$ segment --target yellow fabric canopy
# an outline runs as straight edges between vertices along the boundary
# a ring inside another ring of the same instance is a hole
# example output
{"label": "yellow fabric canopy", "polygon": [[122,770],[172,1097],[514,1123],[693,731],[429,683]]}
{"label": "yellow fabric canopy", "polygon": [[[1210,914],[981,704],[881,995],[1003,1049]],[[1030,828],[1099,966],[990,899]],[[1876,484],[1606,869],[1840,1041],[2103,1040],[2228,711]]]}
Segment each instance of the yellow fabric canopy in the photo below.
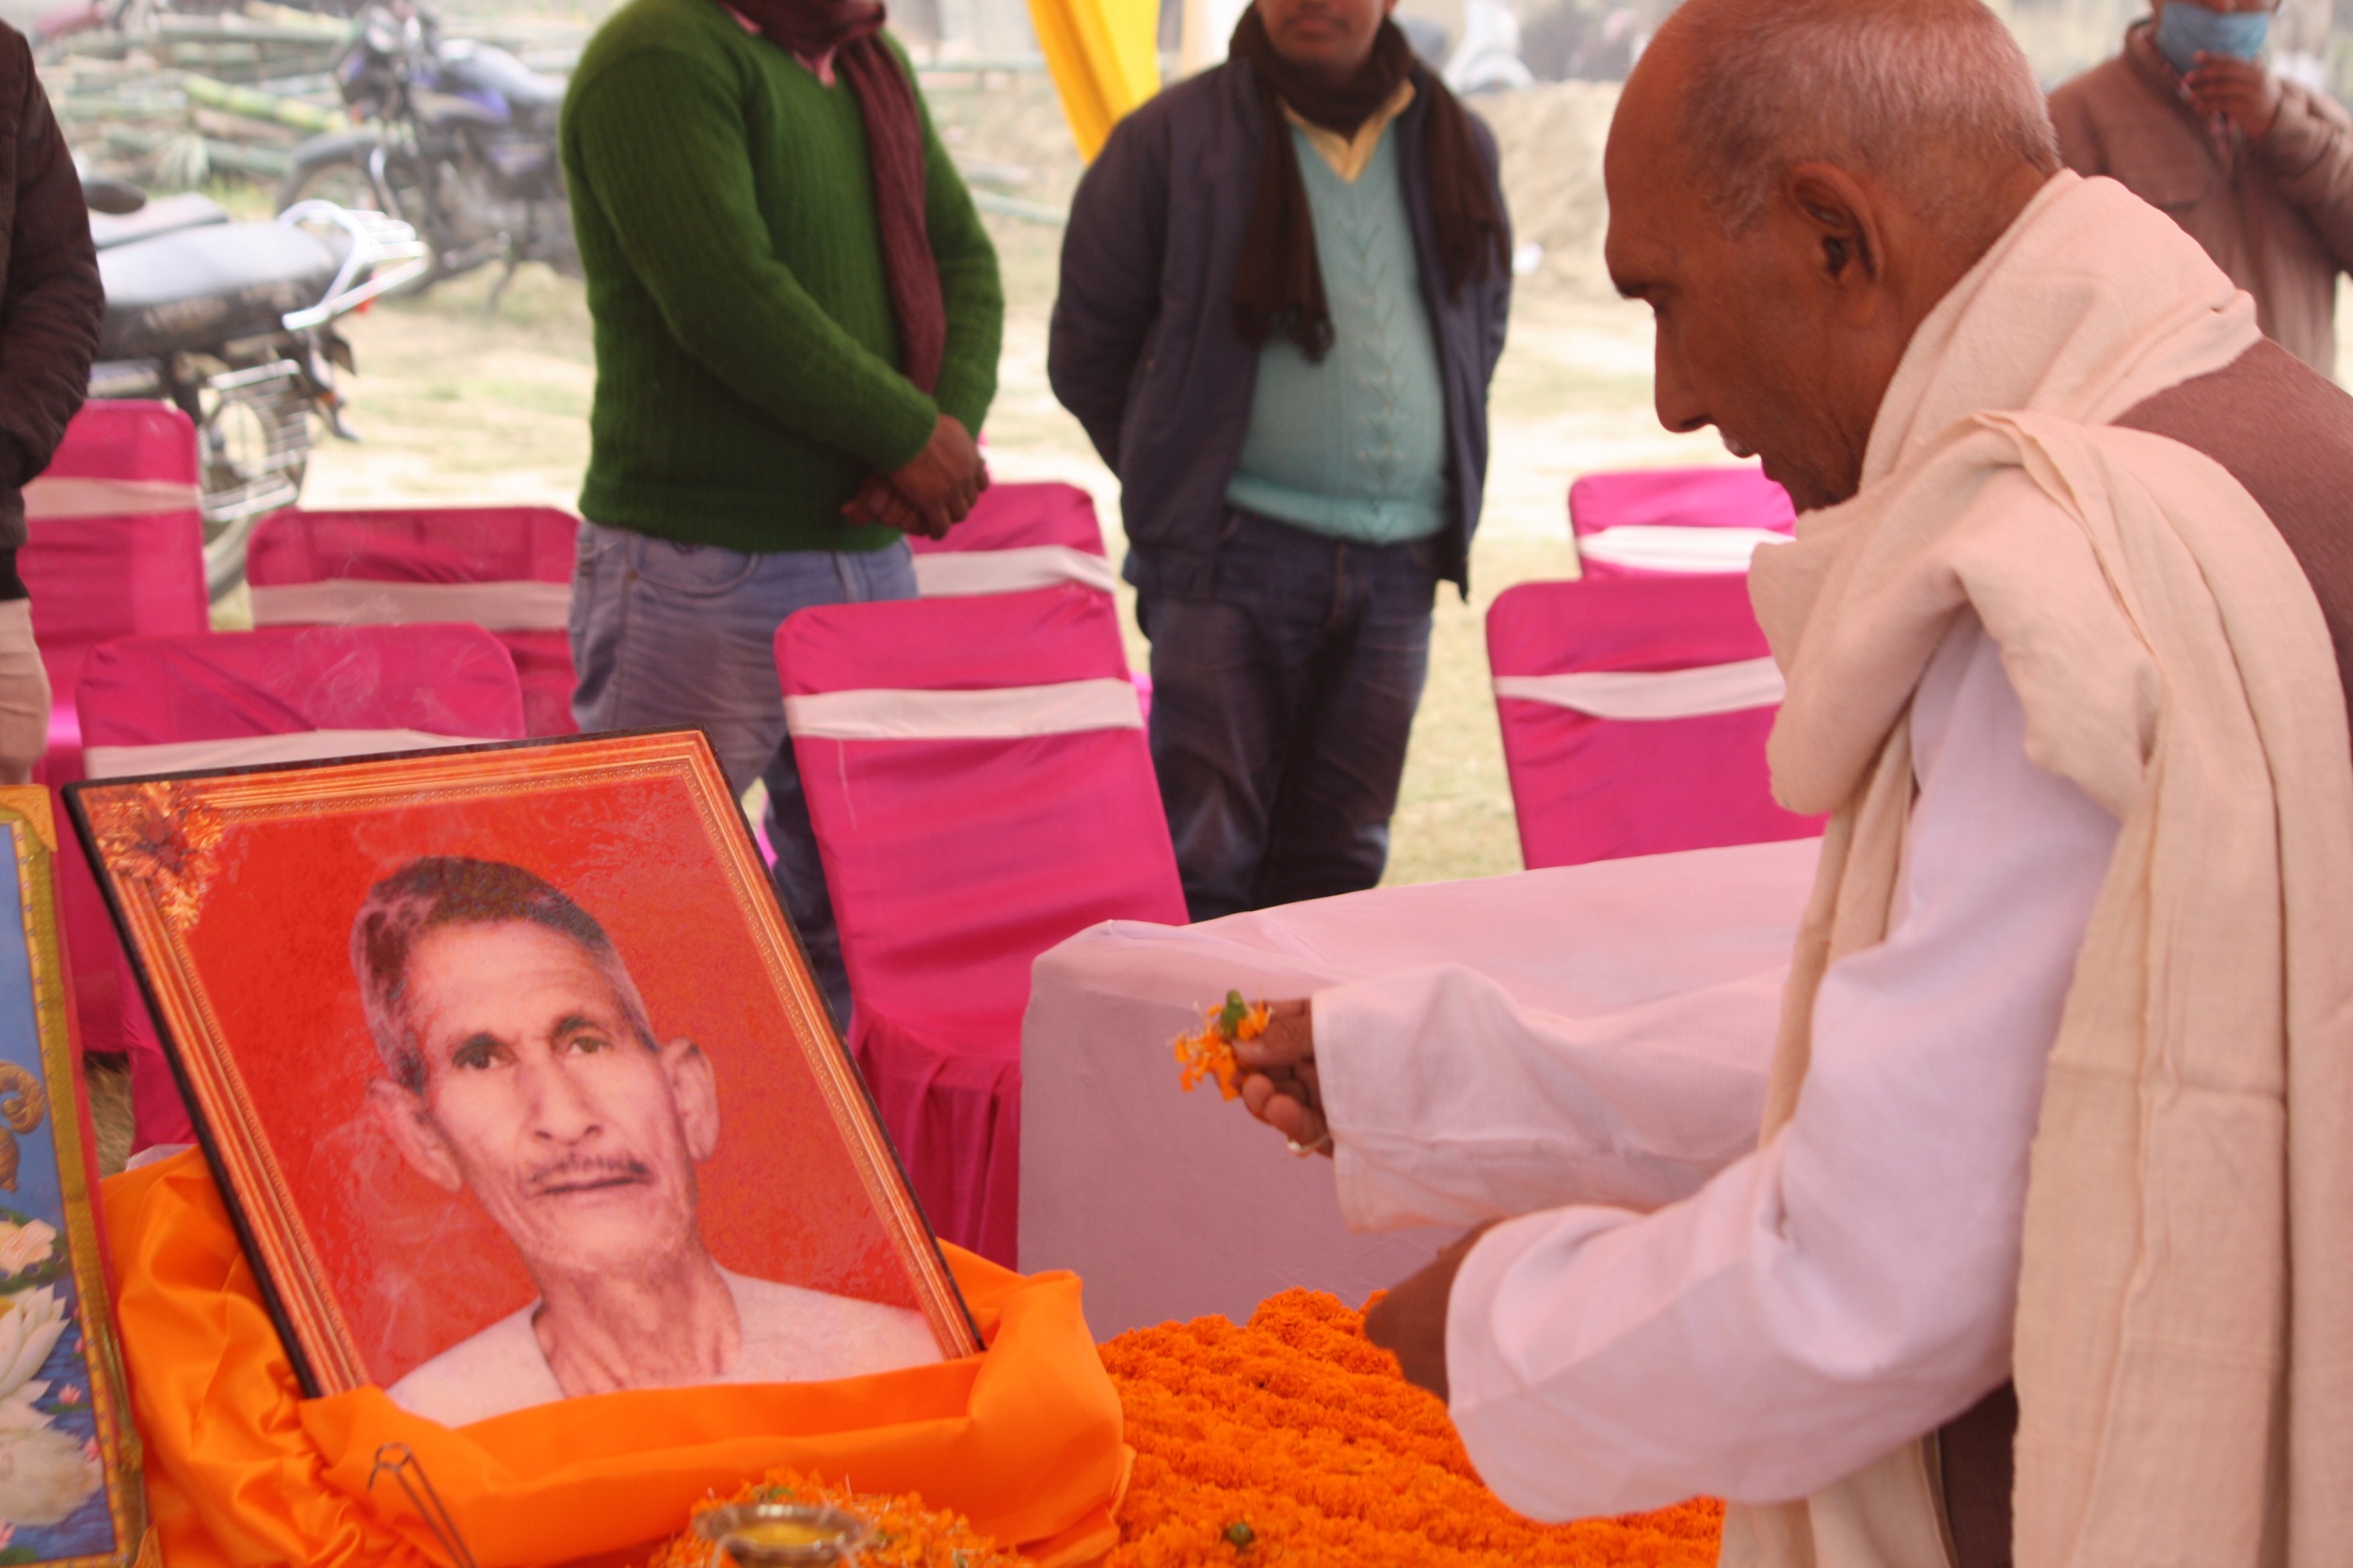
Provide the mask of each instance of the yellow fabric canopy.
{"label": "yellow fabric canopy", "polygon": [[1081,156],[1093,160],[1119,119],[1153,95],[1160,87],[1157,0],[1029,0],[1031,17]]}

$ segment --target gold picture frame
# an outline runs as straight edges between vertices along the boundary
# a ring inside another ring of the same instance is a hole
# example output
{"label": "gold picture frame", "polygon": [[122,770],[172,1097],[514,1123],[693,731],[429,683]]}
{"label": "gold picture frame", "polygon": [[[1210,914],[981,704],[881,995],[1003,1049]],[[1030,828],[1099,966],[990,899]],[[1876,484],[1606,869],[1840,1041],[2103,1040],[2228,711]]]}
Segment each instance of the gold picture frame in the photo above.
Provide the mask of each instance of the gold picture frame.
{"label": "gold picture frame", "polygon": [[[69,804],[161,1031],[202,1143],[306,1392],[325,1396],[376,1382],[401,1399],[420,1352],[511,1303],[518,1287],[480,1220],[496,1206],[472,1184],[455,1199],[438,1194],[382,1149],[383,1105],[409,1092],[400,1072],[418,1072],[415,1105],[440,1105],[459,1080],[390,1055],[399,1035],[362,997],[355,910],[417,865],[519,867],[583,909],[636,1006],[637,1037],[659,1055],[684,1045],[719,1086],[712,1152],[698,1153],[695,1239],[716,1266],[728,1247],[768,1270],[756,1279],[920,1315],[942,1359],[977,1352],[981,1341],[776,897],[741,810],[699,730],[595,736],[69,787]],[[542,1314],[554,1310],[542,1265],[517,1246],[540,1300],[524,1307],[558,1376]],[[535,1176],[531,1202],[587,1202],[587,1195]],[[690,1016],[704,1038],[657,1044],[667,1016]]]}
{"label": "gold picture frame", "polygon": [[97,1224],[94,1149],[72,1045],[54,864],[58,840],[48,792],[38,787],[0,787],[0,825],[13,896],[0,899],[12,917],[0,922],[0,1400],[15,1416],[0,1427],[0,1446],[11,1448],[0,1475],[0,1560],[89,1568],[120,1568],[138,1557],[145,1528],[140,1445],[128,1413],[126,1386]]}

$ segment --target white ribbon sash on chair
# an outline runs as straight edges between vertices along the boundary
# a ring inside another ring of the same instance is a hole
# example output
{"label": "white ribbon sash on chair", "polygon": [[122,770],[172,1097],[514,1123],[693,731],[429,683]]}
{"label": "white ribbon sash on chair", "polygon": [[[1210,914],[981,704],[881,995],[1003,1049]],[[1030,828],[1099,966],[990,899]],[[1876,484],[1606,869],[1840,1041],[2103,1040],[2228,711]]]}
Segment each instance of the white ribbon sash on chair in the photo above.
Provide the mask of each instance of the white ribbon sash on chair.
{"label": "white ribbon sash on chair", "polygon": [[89,745],[84,753],[86,776],[95,779],[360,757],[443,747],[489,744],[481,738],[451,736],[407,729],[321,729],[282,734],[132,745]]}
{"label": "white ribbon sash on chair", "polygon": [[1107,558],[1068,546],[1028,546],[996,551],[948,552],[915,555],[914,566],[920,594],[924,597],[956,597],[1023,591],[1069,582],[1112,594],[1117,578]]}
{"label": "white ribbon sash on chair", "polygon": [[1699,717],[1778,705],[1786,691],[1784,677],[1770,656],[1738,662],[1664,672],[1593,671],[1544,676],[1502,676],[1493,680],[1496,696],[1548,704],[1601,719],[1643,721]]}
{"label": "white ribbon sash on chair", "polygon": [[493,632],[566,631],[571,594],[569,583],[503,581],[469,583],[421,583],[338,579],[314,583],[254,585],[250,589],[255,625],[387,625],[440,622],[471,623]]}
{"label": "white ribbon sash on chair", "polygon": [[1609,564],[1627,568],[1668,573],[1745,573],[1754,550],[1762,544],[1789,542],[1789,534],[1761,528],[1657,525],[1624,525],[1600,531],[1577,540],[1580,559]]}
{"label": "white ribbon sash on chair", "polygon": [[789,730],[797,738],[852,741],[1008,739],[1100,729],[1144,728],[1136,689],[1128,680],[1109,678],[1033,686],[975,690],[863,689],[785,696],[784,705]]}
{"label": "white ribbon sash on chair", "polygon": [[200,492],[195,485],[168,481],[73,477],[42,475],[24,485],[23,494],[27,520],[45,520],[194,511],[200,507]]}

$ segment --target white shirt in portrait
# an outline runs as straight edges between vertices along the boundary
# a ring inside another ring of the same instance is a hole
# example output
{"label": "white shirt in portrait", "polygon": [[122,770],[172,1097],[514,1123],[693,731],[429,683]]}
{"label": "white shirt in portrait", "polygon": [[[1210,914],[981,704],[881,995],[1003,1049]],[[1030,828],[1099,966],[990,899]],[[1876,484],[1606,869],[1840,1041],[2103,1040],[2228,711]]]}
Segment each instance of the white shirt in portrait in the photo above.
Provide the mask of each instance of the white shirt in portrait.
{"label": "white shirt in portrait", "polygon": [[[847,1378],[937,1362],[943,1356],[924,1317],[911,1310],[718,1271],[735,1301],[742,1341],[734,1361],[713,1383],[792,1383]],[[536,1301],[410,1370],[387,1391],[392,1401],[406,1410],[452,1428],[566,1398],[541,1349],[533,1322],[540,1304]]]}

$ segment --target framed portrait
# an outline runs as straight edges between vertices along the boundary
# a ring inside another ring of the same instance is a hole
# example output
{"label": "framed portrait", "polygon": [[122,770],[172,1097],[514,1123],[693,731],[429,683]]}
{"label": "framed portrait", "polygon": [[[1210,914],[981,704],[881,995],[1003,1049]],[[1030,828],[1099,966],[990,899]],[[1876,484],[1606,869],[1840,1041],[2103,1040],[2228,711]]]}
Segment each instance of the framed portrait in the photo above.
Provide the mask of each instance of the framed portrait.
{"label": "framed portrait", "polygon": [[69,1032],[66,982],[55,900],[54,859],[58,840],[47,792],[39,787],[0,787],[0,1563],[116,1565],[135,1560],[145,1530],[138,1445],[129,1419],[95,1213],[95,1159]]}
{"label": "framed portrait", "polygon": [[592,737],[71,787],[70,806],[137,968],[204,1145],[306,1391],[324,1395],[375,1383],[407,1410],[453,1426],[584,1393],[725,1382],[801,1382],[861,1375],[972,1353],[979,1339],[776,901],[742,815],[700,732]]}

